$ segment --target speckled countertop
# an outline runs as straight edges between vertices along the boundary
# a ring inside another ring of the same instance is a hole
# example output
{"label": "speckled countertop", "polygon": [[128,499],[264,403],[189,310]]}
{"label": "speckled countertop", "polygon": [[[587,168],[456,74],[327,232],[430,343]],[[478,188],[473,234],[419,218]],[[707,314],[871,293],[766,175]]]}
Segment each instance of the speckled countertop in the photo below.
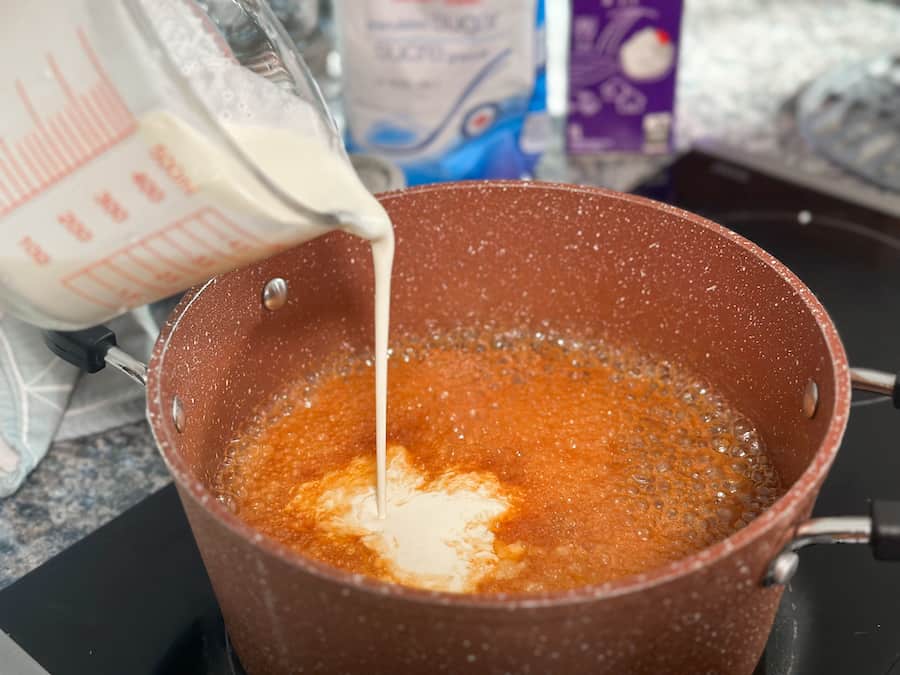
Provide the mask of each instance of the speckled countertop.
{"label": "speckled countertop", "polygon": [[[793,134],[788,112],[790,98],[811,78],[835,64],[891,53],[900,34],[900,7],[872,0],[756,0],[737,3],[732,0],[686,0],[678,90],[677,137],[680,148],[699,141],[716,141],[754,153],[773,156],[797,170],[832,175],[841,180],[854,182],[809,153]],[[56,443],[19,492],[0,503],[0,588],[7,585],[170,481],[144,421],[83,439]],[[630,159],[567,161],[558,146],[549,153],[539,170],[539,178],[598,184],[623,189],[658,166],[660,160]],[[566,97],[558,76],[564,71],[564,41],[553,28],[566,21],[558,0],[548,0],[550,19],[551,110],[559,111]]]}

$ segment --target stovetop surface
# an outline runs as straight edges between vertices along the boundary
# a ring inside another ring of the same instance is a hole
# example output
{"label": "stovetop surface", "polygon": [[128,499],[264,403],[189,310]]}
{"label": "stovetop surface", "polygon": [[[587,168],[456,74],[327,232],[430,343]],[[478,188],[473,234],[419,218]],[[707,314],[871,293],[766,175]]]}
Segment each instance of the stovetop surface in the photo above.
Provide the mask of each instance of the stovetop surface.
{"label": "stovetop surface", "polygon": [[[155,494],[0,593],[0,627],[51,674],[239,674],[243,672],[229,650],[221,615],[173,486]],[[638,191],[707,216],[754,240],[793,269],[817,294],[837,324],[853,365],[900,371],[900,217],[861,205],[697,150],[685,155]],[[900,673],[900,565],[873,562],[866,546],[817,547],[801,553],[800,571],[786,592],[757,675],[810,675],[857,673]],[[844,444],[816,505],[816,515],[862,514],[869,498],[900,499],[900,414],[878,399],[859,397],[854,404]]]}

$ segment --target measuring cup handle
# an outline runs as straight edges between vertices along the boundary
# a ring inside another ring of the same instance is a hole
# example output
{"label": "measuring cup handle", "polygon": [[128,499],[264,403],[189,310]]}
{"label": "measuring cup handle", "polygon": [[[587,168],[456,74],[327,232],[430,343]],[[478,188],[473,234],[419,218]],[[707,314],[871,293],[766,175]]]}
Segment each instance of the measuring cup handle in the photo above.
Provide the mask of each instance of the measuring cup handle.
{"label": "measuring cup handle", "polygon": [[147,368],[145,364],[118,348],[115,333],[105,326],[101,325],[79,331],[64,332],[60,331],[44,331],[44,340],[50,350],[56,355],[87,373],[94,373],[103,369],[107,364],[116,368],[143,386],[146,386]]}

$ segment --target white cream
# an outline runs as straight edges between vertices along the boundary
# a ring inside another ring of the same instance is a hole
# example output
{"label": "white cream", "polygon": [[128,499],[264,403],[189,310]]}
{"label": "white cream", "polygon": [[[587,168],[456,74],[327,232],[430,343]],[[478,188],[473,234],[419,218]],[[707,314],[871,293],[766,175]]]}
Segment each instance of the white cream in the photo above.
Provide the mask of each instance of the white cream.
{"label": "white cream", "polygon": [[381,558],[395,581],[422,588],[455,592],[474,591],[478,582],[494,571],[500,561],[494,550],[495,537],[492,527],[510,507],[510,499],[495,476],[489,472],[446,473],[431,481],[411,463],[406,449],[392,445],[386,473],[388,518],[380,519],[377,512],[375,491],[371,481],[372,458],[357,458],[342,469],[330,473],[318,481],[301,486],[294,501],[294,508],[314,509],[318,527],[330,533],[357,537]]}
{"label": "white cream", "polygon": [[[348,231],[370,240],[379,239],[391,230],[389,218],[381,205],[366,189],[347,160],[336,150],[329,147],[325,139],[302,135],[293,129],[228,123],[222,126],[238,148],[277,186],[304,206],[322,213],[342,212],[353,216],[355,223],[347,226]],[[259,183],[244,163],[225,146],[213,142],[178,116],[164,110],[154,110],[139,118],[139,129],[149,145],[160,142],[178,149],[178,158],[193,184],[217,205],[243,213],[257,221],[267,221],[283,233],[285,225],[300,232],[304,241],[329,230],[325,225],[304,218]]]}
{"label": "white cream", "polygon": [[[290,129],[227,124],[225,130],[247,157],[279,187],[304,205],[324,213],[343,212],[350,217],[345,230],[371,241],[375,276],[376,476],[378,513],[386,518],[386,482],[387,354],[388,345],[391,271],[394,251],[394,237],[389,217],[379,202],[368,192],[344,157],[327,145],[324,139],[299,134]],[[179,118],[163,110],[142,116],[140,123],[141,131],[151,142],[163,141],[181,148],[181,158],[193,182],[220,204],[274,222],[307,229],[306,238],[326,232],[327,228],[303,220],[257,181],[238,157],[208,140]]]}
{"label": "white cream", "polygon": [[[294,90],[278,86],[237,65],[228,54],[223,54],[208,25],[179,2],[141,1],[171,58],[238,151],[275,185],[301,205],[320,213],[340,214],[343,229],[371,242],[375,278],[376,474],[378,515],[386,518],[386,459],[387,361],[391,273],[394,250],[393,230],[387,212],[362,184],[345,155],[338,137],[310,101],[294,96]],[[166,108],[144,112],[138,123],[145,140],[178,149],[179,162],[203,195],[217,204],[248,216],[264,240],[300,243],[326,232],[331,228],[296,211],[261,184],[235,152],[219,139],[199,132],[186,119],[193,119],[193,113]],[[184,33],[183,26],[194,28]]]}

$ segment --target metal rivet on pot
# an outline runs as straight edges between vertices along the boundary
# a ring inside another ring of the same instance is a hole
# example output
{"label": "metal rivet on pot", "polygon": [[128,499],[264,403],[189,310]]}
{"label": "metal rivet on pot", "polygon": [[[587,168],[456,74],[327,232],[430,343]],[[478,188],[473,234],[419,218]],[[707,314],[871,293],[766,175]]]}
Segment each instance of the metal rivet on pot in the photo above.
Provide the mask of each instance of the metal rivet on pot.
{"label": "metal rivet on pot", "polygon": [[799,565],[799,556],[796,552],[789,551],[781,553],[777,556],[770,566],[768,575],[765,581],[765,585],[785,585],[790,582],[797,570]]}
{"label": "metal rivet on pot", "polygon": [[286,304],[288,289],[287,283],[283,278],[277,277],[268,281],[264,287],[262,296],[263,304],[268,310],[273,311],[280,309]]}
{"label": "metal rivet on pot", "polygon": [[809,380],[805,388],[803,395],[802,408],[805,415],[809,418],[813,418],[817,409],[819,398],[818,386],[814,380]]}
{"label": "metal rivet on pot", "polygon": [[185,425],[185,414],[183,406],[178,396],[174,396],[172,404],[172,418],[176,429],[179,433],[183,432]]}

